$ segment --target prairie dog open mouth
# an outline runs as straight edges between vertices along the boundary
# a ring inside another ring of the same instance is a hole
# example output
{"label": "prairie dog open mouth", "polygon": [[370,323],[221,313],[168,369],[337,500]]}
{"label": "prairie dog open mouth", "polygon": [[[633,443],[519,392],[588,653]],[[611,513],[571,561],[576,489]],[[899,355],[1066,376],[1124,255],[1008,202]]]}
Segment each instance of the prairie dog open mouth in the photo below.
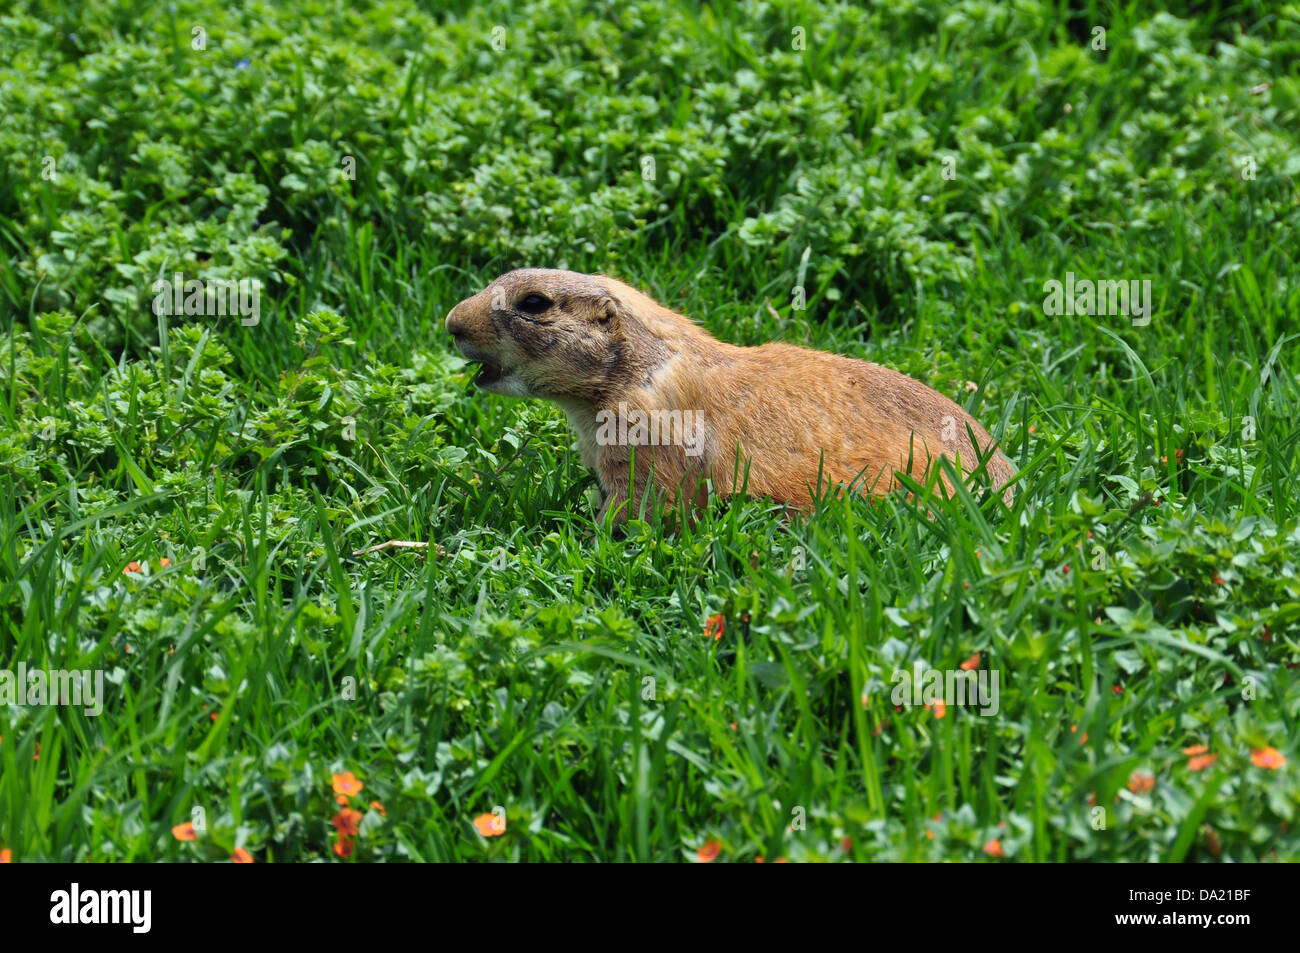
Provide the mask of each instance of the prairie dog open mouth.
{"label": "prairie dog open mouth", "polygon": [[474,378],[473,383],[478,386],[485,386],[493,384],[501,380],[507,373],[502,367],[492,362],[484,361],[481,365],[479,373]]}
{"label": "prairie dog open mouth", "polygon": [[469,345],[458,342],[458,347],[465,358],[480,365],[480,370],[473,380],[474,385],[485,387],[499,382],[511,372],[501,364],[492,356]]}

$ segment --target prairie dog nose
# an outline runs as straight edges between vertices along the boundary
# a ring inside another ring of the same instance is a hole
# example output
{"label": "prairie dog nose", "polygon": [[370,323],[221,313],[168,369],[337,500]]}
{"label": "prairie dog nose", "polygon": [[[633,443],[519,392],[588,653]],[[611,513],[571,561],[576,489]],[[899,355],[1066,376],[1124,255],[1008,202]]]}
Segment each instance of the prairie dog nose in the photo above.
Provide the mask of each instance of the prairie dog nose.
{"label": "prairie dog nose", "polygon": [[450,310],[445,320],[445,329],[454,337],[459,337],[465,333],[465,329],[463,325],[457,317],[458,304]]}

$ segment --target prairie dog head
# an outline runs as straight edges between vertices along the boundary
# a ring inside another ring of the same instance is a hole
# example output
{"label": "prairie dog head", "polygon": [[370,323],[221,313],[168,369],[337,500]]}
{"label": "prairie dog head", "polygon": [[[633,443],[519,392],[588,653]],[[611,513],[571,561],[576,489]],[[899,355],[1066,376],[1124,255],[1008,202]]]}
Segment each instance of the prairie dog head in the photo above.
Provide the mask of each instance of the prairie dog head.
{"label": "prairie dog head", "polygon": [[446,328],[465,357],[483,366],[473,383],[486,391],[509,396],[591,401],[608,391],[623,371],[624,345],[632,315],[616,294],[619,283],[600,277],[553,269],[520,269],[504,274],[480,292],[458,303],[446,317]]}

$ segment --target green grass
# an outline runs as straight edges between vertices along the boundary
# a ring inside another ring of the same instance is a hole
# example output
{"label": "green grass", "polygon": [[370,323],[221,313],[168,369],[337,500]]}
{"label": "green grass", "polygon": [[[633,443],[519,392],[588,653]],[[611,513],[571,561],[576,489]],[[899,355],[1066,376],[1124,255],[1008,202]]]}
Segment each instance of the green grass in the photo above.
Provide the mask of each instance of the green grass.
{"label": "green grass", "polygon": [[[335,858],[333,774],[362,779],[354,860],[690,860],[711,839],[723,860],[987,860],[992,839],[1013,860],[1299,860],[1300,428],[1299,8],[1258,3],[1060,3],[900,2],[872,12],[839,3],[691,4],[455,3],[430,14],[403,0],[347,4],[308,0],[219,10],[199,4],[19,3],[0,24],[0,313],[0,668],[102,668],[108,689],[104,711],[0,704],[0,844],[18,860],[224,860],[240,845],[260,861]],[[441,324],[451,305],[519,265],[614,273],[737,344],[781,339],[882,362],[951,395],[994,430],[1021,472],[1013,505],[975,493],[824,502],[812,516],[785,522],[770,501],[716,501],[694,526],[666,533],[655,513],[615,537],[592,526],[599,502],[558,409],[476,393]],[[891,705],[892,675],[916,662],[951,670],[976,653],[1002,680],[996,716]],[[151,282],[171,273],[264,280],[261,320],[153,315]],[[1151,279],[1152,320],[1045,315],[1043,283],[1070,273],[1096,279]],[[388,539],[429,541],[430,550],[350,554]],[[500,807],[505,835],[480,838],[471,821]],[[1276,771],[1251,764],[1251,750],[1272,746],[1288,760]],[[1204,744],[1219,760],[1196,772],[1181,749]],[[205,825],[194,843],[172,837],[199,809]]]}

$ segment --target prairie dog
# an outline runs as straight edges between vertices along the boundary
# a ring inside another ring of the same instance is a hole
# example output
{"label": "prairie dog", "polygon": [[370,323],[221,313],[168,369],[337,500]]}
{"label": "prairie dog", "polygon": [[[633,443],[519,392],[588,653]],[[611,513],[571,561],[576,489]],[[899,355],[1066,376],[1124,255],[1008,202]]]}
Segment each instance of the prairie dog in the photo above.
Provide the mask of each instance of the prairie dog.
{"label": "prairie dog", "polygon": [[720,342],[692,321],[614,278],[549,269],[520,269],[505,274],[449,311],[445,325],[463,356],[483,366],[473,381],[481,389],[506,396],[547,398],[562,407],[576,431],[583,463],[596,474],[605,497],[599,518],[625,519],[649,490],[672,502],[681,494],[704,503],[702,479],[710,479],[716,493],[769,497],[803,511],[811,507],[820,471],[823,485],[851,484],[862,493],[883,494],[897,488],[896,471],[923,481],[933,455],[953,457],[968,475],[984,456],[988,481],[1003,489],[1015,471],[984,428],[954,402],[908,376],[877,364],[782,343],[745,347]]}

